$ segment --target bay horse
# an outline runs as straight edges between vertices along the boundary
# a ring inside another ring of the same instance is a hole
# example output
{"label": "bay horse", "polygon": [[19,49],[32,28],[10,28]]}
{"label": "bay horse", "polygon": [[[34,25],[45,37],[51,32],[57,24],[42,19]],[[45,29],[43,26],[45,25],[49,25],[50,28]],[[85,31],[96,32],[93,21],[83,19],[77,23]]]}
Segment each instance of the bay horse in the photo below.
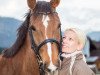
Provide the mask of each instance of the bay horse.
{"label": "bay horse", "polygon": [[0,75],[58,75],[57,73],[59,65],[59,57],[61,34],[61,27],[60,20],[56,11],[56,7],[59,5],[60,1],[60,0],[42,1],[31,0],[27,0],[27,3],[29,7],[29,11],[27,15],[25,20],[20,27],[19,26],[17,38],[14,44],[9,48],[3,51],[0,57]]}

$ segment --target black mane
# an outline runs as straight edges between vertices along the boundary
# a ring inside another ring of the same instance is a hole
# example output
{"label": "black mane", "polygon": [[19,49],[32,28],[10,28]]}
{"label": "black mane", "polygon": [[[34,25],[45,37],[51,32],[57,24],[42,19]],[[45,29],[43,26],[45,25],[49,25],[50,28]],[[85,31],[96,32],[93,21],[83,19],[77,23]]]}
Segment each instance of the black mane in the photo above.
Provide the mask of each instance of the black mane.
{"label": "black mane", "polygon": [[15,42],[12,46],[11,48],[3,50],[2,55],[3,53],[3,56],[7,57],[11,57],[14,56],[20,49],[22,45],[23,47],[24,42],[26,38],[27,30],[28,32],[29,22],[30,16],[28,12],[26,19],[18,29],[17,38]]}

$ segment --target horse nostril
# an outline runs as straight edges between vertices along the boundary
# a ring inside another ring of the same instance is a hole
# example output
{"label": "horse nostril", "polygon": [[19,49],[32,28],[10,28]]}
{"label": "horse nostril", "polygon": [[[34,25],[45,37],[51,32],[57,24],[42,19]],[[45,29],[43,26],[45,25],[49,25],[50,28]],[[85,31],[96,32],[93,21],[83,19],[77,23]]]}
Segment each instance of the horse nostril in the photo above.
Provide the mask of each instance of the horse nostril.
{"label": "horse nostril", "polygon": [[51,69],[47,68],[47,71],[50,72],[51,72]]}

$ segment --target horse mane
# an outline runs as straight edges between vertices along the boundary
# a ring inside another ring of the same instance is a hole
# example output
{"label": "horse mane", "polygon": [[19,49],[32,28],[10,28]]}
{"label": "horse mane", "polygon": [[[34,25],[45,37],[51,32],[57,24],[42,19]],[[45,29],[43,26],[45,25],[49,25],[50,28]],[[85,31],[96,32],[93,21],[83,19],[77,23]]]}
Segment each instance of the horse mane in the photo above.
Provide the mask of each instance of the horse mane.
{"label": "horse mane", "polygon": [[22,24],[17,30],[18,31],[17,36],[17,38],[15,42],[12,46],[12,47],[9,48],[2,51],[3,56],[6,57],[11,57],[15,55],[20,49],[23,45],[26,38],[26,35],[28,30],[29,24],[30,14],[28,13],[26,18],[24,22]]}
{"label": "horse mane", "polygon": [[18,31],[17,38],[15,42],[12,46],[12,47],[9,48],[2,51],[3,56],[6,57],[12,57],[17,54],[20,49],[23,45],[25,41],[27,34],[29,25],[30,17],[32,14],[35,18],[36,17],[40,14],[42,14],[47,13],[48,15],[48,12],[52,14],[53,13],[50,3],[45,1],[38,1],[34,9],[33,8],[33,13],[29,12],[27,15],[25,20],[22,24],[18,29]]}

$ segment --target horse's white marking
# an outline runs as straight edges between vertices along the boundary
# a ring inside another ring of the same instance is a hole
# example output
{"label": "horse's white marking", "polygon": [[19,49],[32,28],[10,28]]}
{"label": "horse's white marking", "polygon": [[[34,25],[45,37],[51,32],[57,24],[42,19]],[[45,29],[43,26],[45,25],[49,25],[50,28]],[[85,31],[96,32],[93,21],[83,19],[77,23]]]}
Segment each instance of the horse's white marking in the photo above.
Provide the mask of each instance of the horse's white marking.
{"label": "horse's white marking", "polygon": [[[47,67],[52,71],[53,71],[57,68],[54,64],[53,66],[52,59],[52,52],[51,47],[51,43],[47,43],[47,49],[48,47],[47,51],[50,58],[50,65]],[[45,25],[45,33],[46,39],[48,39],[47,34],[47,29],[46,31],[48,24],[49,19],[50,20],[48,16],[44,15],[43,16],[42,20],[44,27]]]}
{"label": "horse's white marking", "polygon": [[35,0],[38,1],[43,1],[50,2],[50,0]]}
{"label": "horse's white marking", "polygon": [[47,67],[52,71],[55,71],[57,68],[55,65],[54,66],[52,62],[49,63],[51,64]]}

